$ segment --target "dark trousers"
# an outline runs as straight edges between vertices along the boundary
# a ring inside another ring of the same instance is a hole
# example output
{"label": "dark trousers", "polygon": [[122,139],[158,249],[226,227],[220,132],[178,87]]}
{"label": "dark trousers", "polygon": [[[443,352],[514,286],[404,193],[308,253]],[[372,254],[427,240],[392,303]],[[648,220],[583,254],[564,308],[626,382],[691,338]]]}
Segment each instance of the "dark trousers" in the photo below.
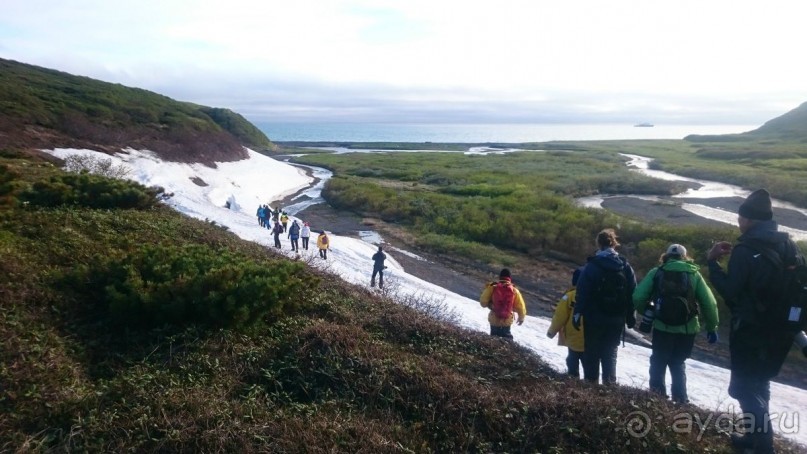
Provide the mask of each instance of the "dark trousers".
{"label": "dark trousers", "polygon": [[281,248],[281,244],[279,236],[279,233],[275,233],[277,234],[274,234],[274,247],[279,248]]}
{"label": "dark trousers", "polygon": [[384,273],[383,268],[374,267],[373,270],[371,280],[371,287],[375,287],[375,282],[376,276],[378,273],[379,279],[379,288],[383,288],[384,282]]}
{"label": "dark trousers", "polygon": [[666,397],[666,372],[669,367],[671,378],[671,393],[673,402],[688,403],[685,360],[690,357],[694,344],[695,334],[683,334],[666,332],[655,329],[652,336],[652,352],[650,357],[649,378],[649,384],[650,390]]}
{"label": "dark trousers", "polygon": [[511,333],[510,326],[495,326],[491,325],[491,330],[490,332],[491,336],[496,336],[505,338],[510,339],[514,339]]}
{"label": "dark trousers", "polygon": [[302,239],[302,245],[303,249],[308,250],[309,238],[310,237],[301,237]]}
{"label": "dark trousers", "polygon": [[773,429],[770,419],[769,407],[770,393],[770,380],[751,376],[747,374],[741,374],[732,370],[730,380],[729,395],[739,401],[743,414],[743,419],[739,426],[744,428],[753,445],[755,453],[773,452]]}
{"label": "dark trousers", "polygon": [[623,329],[622,325],[594,324],[587,323],[584,328],[584,340],[585,350],[583,354],[584,379],[597,384],[600,373],[600,363],[602,366],[602,384],[616,383],[616,368],[618,348]]}
{"label": "dark trousers", "polygon": [[579,369],[579,365],[583,360],[583,356],[584,352],[573,351],[570,347],[568,350],[568,354],[566,358],[566,363],[568,372],[568,375],[572,376],[576,378],[580,378]]}
{"label": "dark trousers", "polygon": [[327,259],[327,249],[319,249],[319,254],[322,259]]}
{"label": "dark trousers", "polygon": [[299,249],[298,239],[296,238],[292,238],[290,239],[292,250],[293,251],[298,251]]}

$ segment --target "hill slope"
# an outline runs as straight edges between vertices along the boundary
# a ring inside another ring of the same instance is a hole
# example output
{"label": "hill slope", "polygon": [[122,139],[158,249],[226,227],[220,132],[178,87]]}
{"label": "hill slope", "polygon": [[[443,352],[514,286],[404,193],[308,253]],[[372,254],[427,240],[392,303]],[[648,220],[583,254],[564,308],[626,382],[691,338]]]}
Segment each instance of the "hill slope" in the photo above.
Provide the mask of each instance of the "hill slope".
{"label": "hill slope", "polygon": [[737,134],[713,135],[689,135],[684,139],[691,142],[752,142],[760,140],[775,140],[802,144],[807,143],[807,101],[798,107],[780,116],[770,120],[757,129],[743,133]]}
{"label": "hill slope", "polygon": [[149,149],[156,152],[164,159],[185,162],[231,161],[246,158],[242,145],[261,150],[273,145],[264,134],[240,115],[227,109],[213,108],[173,100],[167,97],[141,89],[131,88],[8,60],[0,59],[0,145],[17,148],[41,148],[74,147],[113,151],[126,147]]}

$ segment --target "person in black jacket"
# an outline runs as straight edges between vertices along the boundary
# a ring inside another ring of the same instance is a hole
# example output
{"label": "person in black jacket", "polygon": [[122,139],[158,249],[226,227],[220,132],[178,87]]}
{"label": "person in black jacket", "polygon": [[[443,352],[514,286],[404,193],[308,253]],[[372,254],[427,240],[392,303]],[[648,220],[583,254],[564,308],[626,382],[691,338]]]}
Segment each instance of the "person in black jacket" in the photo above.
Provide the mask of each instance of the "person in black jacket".
{"label": "person in black jacket", "polygon": [[379,288],[383,288],[384,282],[384,270],[386,267],[384,264],[386,257],[381,245],[378,245],[378,251],[371,257],[374,263],[371,280],[371,287],[375,287],[376,274],[378,274],[379,278]]}
{"label": "person in black jacket", "polygon": [[[602,364],[602,384],[616,383],[616,367],[618,347],[625,325],[632,329],[636,322],[631,298],[636,285],[635,275],[633,269],[624,257],[619,256],[615,249],[619,244],[614,229],[605,229],[597,235],[596,243],[600,250],[586,264],[579,278],[572,324],[579,330],[581,317],[585,320],[583,361],[584,379],[594,383],[598,382],[600,374],[600,364]],[[604,288],[619,280],[620,288],[618,294],[605,295]]]}
{"label": "person in black jacket", "polygon": [[[795,333],[765,322],[765,295],[771,295],[775,289],[771,288],[777,280],[778,269],[758,251],[758,247],[764,247],[776,251],[783,263],[787,264],[802,260],[797,248],[786,232],[779,232],[777,223],[773,219],[770,195],[765,189],[759,189],[749,195],[739,208],[738,222],[741,234],[735,247],[724,241],[716,243],[708,253],[709,278],[715,288],[731,311],[731,323],[729,343],[730,351],[730,375],[729,395],[738,400],[743,411],[745,434],[732,433],[732,444],[738,448],[748,448],[760,453],[773,452],[773,432],[769,414],[770,380],[778,374],[793,341]],[[718,261],[729,253],[728,272],[723,269]]]}

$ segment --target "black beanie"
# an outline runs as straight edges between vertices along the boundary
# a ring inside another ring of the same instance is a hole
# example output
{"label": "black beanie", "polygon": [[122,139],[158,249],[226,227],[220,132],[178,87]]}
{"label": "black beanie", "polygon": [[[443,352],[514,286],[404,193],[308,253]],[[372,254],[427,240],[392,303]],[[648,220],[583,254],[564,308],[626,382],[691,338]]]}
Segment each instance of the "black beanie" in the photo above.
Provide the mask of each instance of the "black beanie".
{"label": "black beanie", "polygon": [[770,193],[765,189],[758,189],[750,194],[740,206],[738,211],[739,215],[747,219],[764,221],[772,219],[773,215],[772,211]]}
{"label": "black beanie", "polygon": [[507,278],[511,278],[511,273],[509,269],[505,268],[501,270],[499,277],[501,279]]}

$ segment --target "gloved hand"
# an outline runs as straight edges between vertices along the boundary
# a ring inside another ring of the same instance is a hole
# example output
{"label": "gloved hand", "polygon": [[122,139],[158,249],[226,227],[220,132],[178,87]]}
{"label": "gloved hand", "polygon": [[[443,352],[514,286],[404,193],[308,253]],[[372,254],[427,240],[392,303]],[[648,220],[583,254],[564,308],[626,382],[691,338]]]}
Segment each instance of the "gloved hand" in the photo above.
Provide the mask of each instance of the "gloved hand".
{"label": "gloved hand", "polygon": [[626,318],[626,326],[629,330],[630,329],[634,328],[636,324],[636,320],[635,316],[633,312],[631,312]]}
{"label": "gloved hand", "polygon": [[574,313],[572,319],[572,324],[575,329],[579,331],[580,330],[581,320],[582,314],[578,313]]}
{"label": "gloved hand", "polygon": [[707,332],[707,339],[709,344],[713,344],[717,342],[719,337],[717,333],[715,332]]}
{"label": "gloved hand", "polygon": [[554,338],[557,333],[555,333],[551,331],[547,331],[546,336],[551,339]]}

